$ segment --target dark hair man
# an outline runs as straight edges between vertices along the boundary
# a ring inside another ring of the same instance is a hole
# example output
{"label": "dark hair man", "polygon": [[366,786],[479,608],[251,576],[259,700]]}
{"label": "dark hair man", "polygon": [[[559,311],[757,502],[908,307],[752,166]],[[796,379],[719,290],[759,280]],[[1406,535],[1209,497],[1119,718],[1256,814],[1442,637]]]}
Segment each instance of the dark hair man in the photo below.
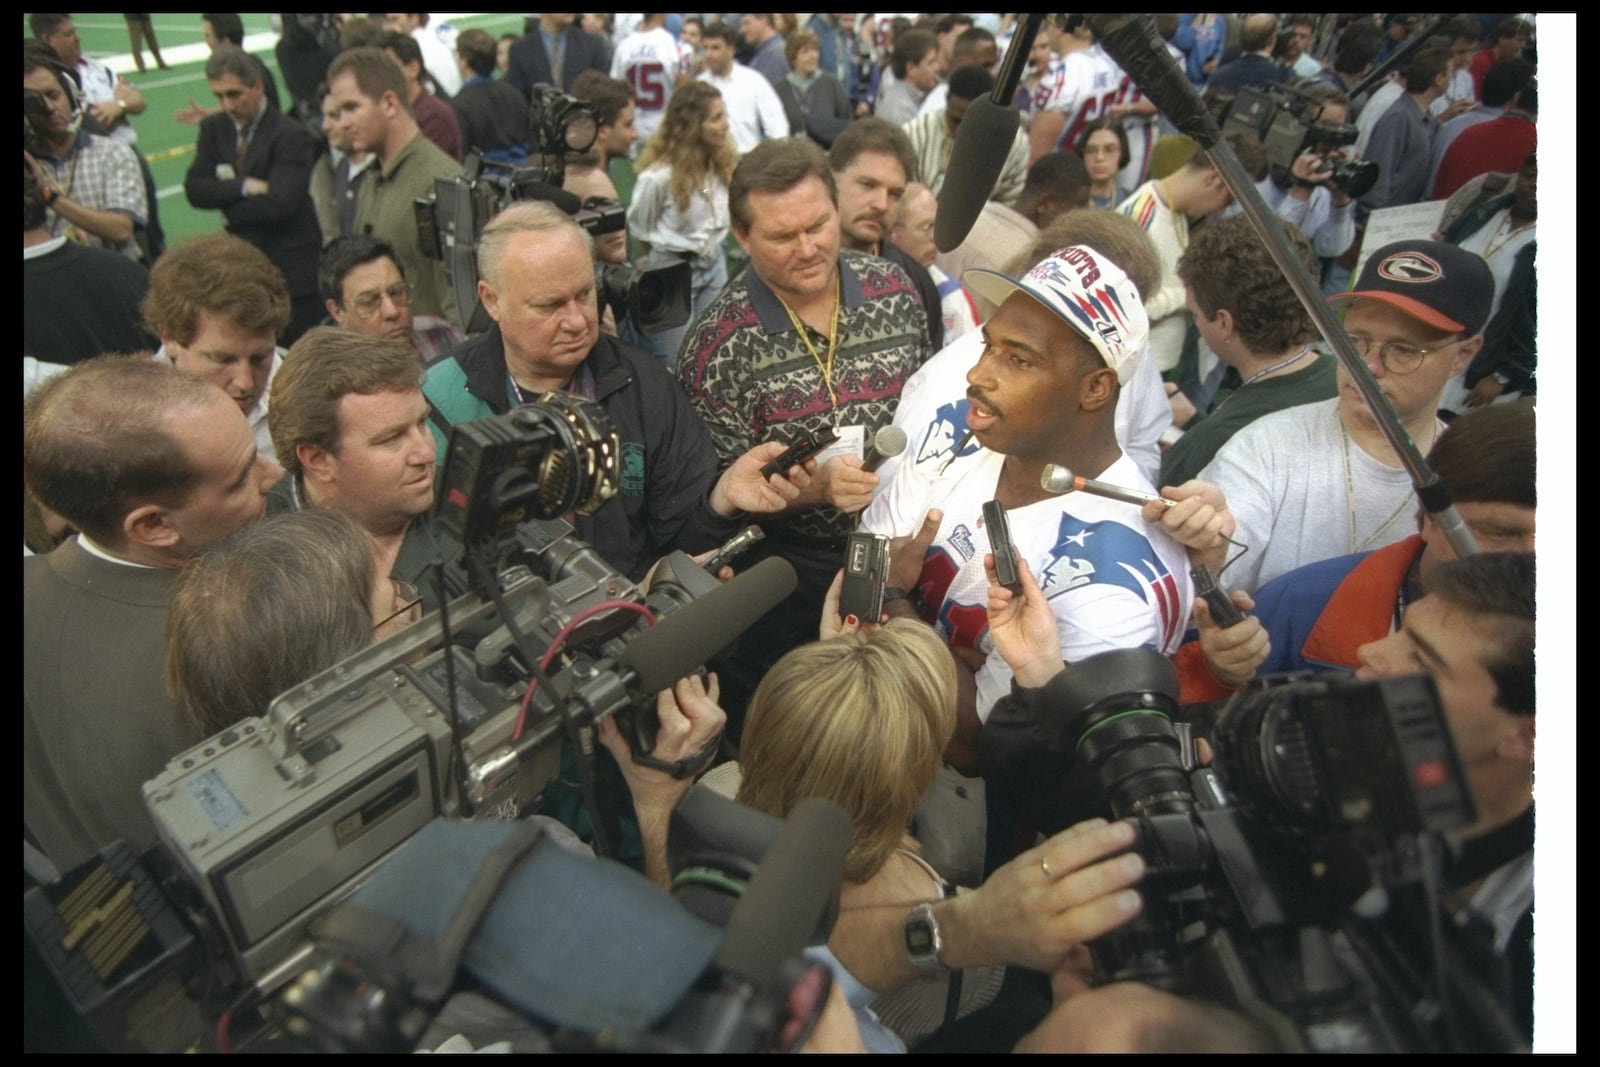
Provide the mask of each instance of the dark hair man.
{"label": "dark hair man", "polygon": [[23,352],[48,363],[70,365],[103,353],[131,352],[154,347],[155,343],[141,327],[140,305],[147,291],[149,275],[143,266],[106,249],[88,248],[49,234],[44,198],[31,172],[23,170],[23,288],[27,296],[23,306]]}
{"label": "dark hair man", "polygon": [[612,159],[628,158],[639,136],[635,123],[636,112],[633,89],[625,82],[598,70],[586,70],[573,80],[569,95],[594,105],[598,113],[598,130],[594,149],[600,153],[599,165],[608,171]]}
{"label": "dark hair man", "polygon": [[[421,132],[445,153],[459,162],[463,159],[464,149],[462,134],[452,103],[447,103],[430,90],[428,72],[423,63],[423,53],[415,37],[391,30],[380,36],[377,44],[399,66],[405,77],[408,104]],[[451,56],[452,70],[456,69],[455,57]]]}
{"label": "dark hair man", "polygon": [[[1531,553],[1491,553],[1438,565],[1427,592],[1407,613],[1398,632],[1360,647],[1358,678],[1375,679],[1424,671],[1433,677],[1477,813],[1477,821],[1456,833],[1461,841],[1444,868],[1442,904],[1451,921],[1443,924],[1461,957],[1501,1001],[1527,1042],[1533,1032],[1533,885],[1535,694],[1535,563]],[[1416,954],[1419,959],[1435,959],[1418,920]]]}
{"label": "dark hair man", "polygon": [[896,125],[902,125],[914,118],[925,99],[940,81],[940,62],[937,39],[932,30],[914,29],[895,36],[890,59],[890,68],[894,76],[893,83],[880,90],[874,109],[875,115]]}
{"label": "dark hair man", "polygon": [[1410,59],[1404,71],[1404,93],[1379,117],[1365,146],[1365,157],[1379,166],[1378,179],[1370,190],[1357,199],[1361,219],[1374,210],[1417,203],[1427,197],[1432,143],[1439,126],[1430,113],[1431,104],[1443,95],[1450,78],[1450,54],[1446,46],[1422,46]]}
{"label": "dark hair man", "polygon": [[412,315],[410,291],[390,245],[375,238],[359,234],[338,238],[324,248],[318,264],[318,285],[328,313],[340,328],[368,335],[410,342],[425,364],[434,362],[465,338],[443,318]]}
{"label": "dark hair man", "polygon": [[838,136],[829,150],[829,161],[837,191],[841,245],[887,259],[903,269],[916,287],[926,315],[930,353],[943,348],[943,323],[938,288],[924,267],[887,238],[906,185],[916,176],[916,157],[905,131],[875,116],[865,116],[852,122]]}
{"label": "dark hair man", "polygon": [[48,210],[50,235],[111,249],[138,261],[145,258],[136,236],[147,221],[148,202],[139,159],[133,147],[82,129],[87,103],[78,72],[42,42],[24,42],[24,161],[41,190]]}
{"label": "dark hair man", "polygon": [[697,76],[699,80],[710,83],[721,92],[729,121],[729,132],[735,147],[742,155],[764,140],[790,136],[793,124],[772,82],[763,75],[735,59],[738,31],[726,22],[714,21],[706,26],[702,39],[703,70]]}
{"label": "dark hair man", "polygon": [[374,152],[379,170],[363,181],[358,196],[355,230],[391,243],[401,269],[413,287],[413,308],[421,314],[442,316],[460,329],[462,316],[451,291],[444,261],[425,258],[419,242],[414,207],[415,198],[433,195],[435,179],[452,177],[460,172],[460,165],[423,135],[408,106],[406,81],[398,65],[378,48],[359,48],[344,52],[328,68],[329,95],[323,110],[331,112],[353,152]]}
{"label": "dark hair man", "polygon": [[30,493],[81,532],[47,554],[23,559],[24,836],[63,872],[92,857],[99,848],[120,837],[140,849],[154,842],[154,832],[141,801],[140,786],[198,738],[175,711],[161,679],[161,629],[176,567],[228,534],[263,515],[267,492],[283,473],[257,446],[242,413],[219,388],[138,356],[104,356],[79,364],[42,385],[24,408],[24,478]]}
{"label": "dark hair man", "polygon": [[438,607],[436,589],[424,572],[436,557],[449,562],[459,557],[459,548],[435,528],[431,513],[435,492],[435,448],[428,426],[429,407],[420,386],[424,368],[414,348],[407,342],[318,326],[291,349],[275,388],[270,424],[276,453],[288,476],[273,496],[270,508],[275,512],[313,506],[337,509],[353,517],[373,539],[380,573],[412,583],[421,591],[428,611]]}
{"label": "dark hair man", "polygon": [[[888,261],[850,249],[842,249],[835,175],[821,149],[807,138],[764,141],[741,159],[729,187],[731,229],[750,263],[692,323],[679,356],[678,377],[725,464],[765,441],[837,430],[841,441],[798,476],[799,495],[767,528],[767,540],[746,556],[779,555],[793,563],[801,575],[797,592],[749,631],[740,648],[750,650],[749,678],[741,680],[724,670],[724,694],[746,681],[751,689],[767,665],[795,645],[813,638],[824,595],[838,565],[846,535],[856,527],[853,514],[867,504],[879,479],[862,468],[868,440],[889,422],[903,383],[929,356],[926,308],[906,273]],[[894,172],[904,169],[892,153],[874,153],[894,162]]]}
{"label": "dark hair man", "polygon": [[677,547],[693,553],[713,548],[737,531],[747,512],[777,512],[795,491],[779,478],[771,485],[760,474],[761,465],[783,452],[779,445],[760,446],[732,459],[719,478],[717,452],[680,391],[653,356],[600,332],[593,240],[570,216],[548,201],[520,201],[506,208],[482,230],[479,243],[479,296],[494,326],[486,333],[472,338],[430,369],[423,390],[434,409],[434,431],[441,459],[450,424],[507,412],[552,391],[568,391],[594,399],[608,415],[621,440],[619,493],[591,516],[576,516],[575,533],[618,570],[637,580],[665,553]]}
{"label": "dark hair man", "polygon": [[457,37],[457,59],[463,78],[462,88],[450,101],[460,125],[464,149],[481,153],[485,159],[515,165],[525,163],[529,152],[528,101],[505,81],[495,79],[497,48],[494,38],[482,29],[469,28]]}
{"label": "dark hair man", "polygon": [[101,61],[85,55],[72,15],[35,13],[29,16],[30,30],[35,37],[50,47],[63,62],[77,73],[86,110],[112,140],[136,148],[139,140],[128,116],[143,115],[148,104],[140,90]]}
{"label": "dark hair man", "polygon": [[[224,44],[243,49],[245,35],[242,21],[237,13],[202,13],[204,42],[213,53]],[[264,92],[265,107],[281,112],[282,107],[276,81],[269,68],[258,58],[252,55]],[[198,125],[205,117],[219,113],[221,109],[215,105],[203,106],[190,97],[187,107],[175,111],[174,118],[184,125]]]}
{"label": "dark hair man", "polygon": [[272,452],[267,427],[268,389],[283,360],[276,340],[290,322],[290,302],[283,276],[259,248],[231,234],[210,234],[190,239],[164,255],[150,274],[150,287],[144,303],[145,325],[162,342],[155,359],[168,362],[191,376],[207,379],[222,387],[246,416],[262,452]]}
{"label": "dark hair man", "polygon": [[[937,194],[942,187],[953,149],[954,139],[962,121],[973,101],[988,96],[993,89],[994,79],[984,65],[968,64],[952,70],[943,104],[926,106],[903,127],[912,145],[919,179]],[[1029,147],[1026,131],[1018,129],[1005,163],[987,199],[1007,204],[1013,203],[1022,191],[1028,167]]]}
{"label": "dark hair man", "polygon": [[322,318],[316,283],[316,263],[323,238],[309,193],[311,172],[317,151],[312,134],[297,121],[268,106],[257,60],[230,44],[216,49],[206,63],[206,78],[222,112],[201,121],[195,155],[183,182],[186,196],[193,208],[222,211],[228,232],[254,244],[278,267],[287,283],[292,306],[291,319],[282,341],[287,345]]}
{"label": "dark hair man", "polygon": [[511,47],[506,81],[525,97],[534,85],[541,84],[572,90],[579,75],[588,70],[609,74],[611,49],[605,40],[574,25],[574,15],[540,13],[536,26]]}

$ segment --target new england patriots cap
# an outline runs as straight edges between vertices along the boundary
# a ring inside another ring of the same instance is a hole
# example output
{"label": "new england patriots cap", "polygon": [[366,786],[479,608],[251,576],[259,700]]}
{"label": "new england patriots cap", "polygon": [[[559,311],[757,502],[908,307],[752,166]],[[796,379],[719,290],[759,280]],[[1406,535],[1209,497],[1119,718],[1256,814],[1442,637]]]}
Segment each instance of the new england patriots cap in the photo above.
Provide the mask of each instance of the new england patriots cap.
{"label": "new england patriots cap", "polygon": [[1086,245],[1073,245],[1057,250],[1019,279],[984,268],[973,268],[963,272],[962,282],[997,308],[1014,292],[1024,292],[1063,319],[1072,329],[1088,340],[1123,385],[1132,377],[1136,359],[1148,340],[1148,319],[1137,291],[1125,272],[1108,258]]}
{"label": "new england patriots cap", "polygon": [[1494,280],[1481,256],[1447,243],[1425,240],[1404,240],[1380,247],[1367,258],[1354,289],[1328,298],[1335,305],[1363,297],[1384,302],[1436,329],[1473,335],[1483,331],[1494,295]]}

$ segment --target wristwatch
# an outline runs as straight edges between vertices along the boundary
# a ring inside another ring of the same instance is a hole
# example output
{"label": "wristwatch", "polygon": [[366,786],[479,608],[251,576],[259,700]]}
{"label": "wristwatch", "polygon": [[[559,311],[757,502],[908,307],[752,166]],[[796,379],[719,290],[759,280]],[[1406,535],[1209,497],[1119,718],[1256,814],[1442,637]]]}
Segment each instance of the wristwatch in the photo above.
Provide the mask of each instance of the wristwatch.
{"label": "wristwatch", "polygon": [[1495,372],[1491,374],[1495,381],[1503,387],[1510,384],[1510,377],[1500,372]]}
{"label": "wristwatch", "polygon": [[900,599],[909,599],[909,593],[905,589],[894,586],[885,586],[883,592],[883,602],[886,604],[892,601]]}
{"label": "wristwatch", "polygon": [[946,976],[950,971],[939,959],[942,943],[939,927],[933,911],[933,902],[924,902],[915,907],[903,922],[903,935],[908,957],[915,968],[925,977],[937,978]]}

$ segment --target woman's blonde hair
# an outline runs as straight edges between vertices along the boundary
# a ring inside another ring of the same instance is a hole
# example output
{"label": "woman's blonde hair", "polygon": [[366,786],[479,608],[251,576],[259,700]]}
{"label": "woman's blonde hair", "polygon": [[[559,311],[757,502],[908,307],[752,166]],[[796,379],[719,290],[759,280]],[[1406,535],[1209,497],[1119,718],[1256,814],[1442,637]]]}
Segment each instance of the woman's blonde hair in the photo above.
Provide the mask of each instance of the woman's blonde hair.
{"label": "woman's blonde hair", "polygon": [[741,784],[736,799],[749,806],[784,818],[800,800],[819,796],[838,804],[852,820],[856,833],[844,869],[845,880],[861,884],[877,873],[902,841],[921,800],[933,782],[945,748],[955,729],[956,673],[950,651],[929,627],[911,619],[895,619],[878,629],[814,643],[792,650],[768,671],[752,697],[740,746]]}
{"label": "woman's blonde hair", "polygon": [[709,148],[701,138],[701,125],[710,114],[712,103],[721,99],[720,90],[706,82],[692,81],[677,88],[670,99],[660,127],[641,153],[635,169],[641,172],[653,164],[664,162],[671,168],[670,194],[679,211],[686,211],[695,192],[712,173],[725,184],[729,182],[738,159],[731,137],[715,149]]}

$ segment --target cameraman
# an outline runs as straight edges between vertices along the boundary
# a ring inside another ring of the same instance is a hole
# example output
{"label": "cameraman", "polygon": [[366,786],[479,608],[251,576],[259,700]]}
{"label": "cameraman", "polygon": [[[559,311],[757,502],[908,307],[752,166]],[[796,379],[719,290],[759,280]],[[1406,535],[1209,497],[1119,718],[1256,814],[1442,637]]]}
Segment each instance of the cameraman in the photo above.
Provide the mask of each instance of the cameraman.
{"label": "cameraman", "polygon": [[716,547],[749,521],[745,513],[776,513],[798,493],[785,479],[763,479],[761,466],[785,451],[781,441],[758,445],[732,461],[719,475],[717,455],[708,433],[676,383],[648,353],[600,333],[593,239],[565,211],[545,201],[520,201],[509,206],[483,228],[479,242],[479,297],[495,325],[431,367],[423,390],[432,408],[432,424],[441,461],[450,424],[507,412],[552,390],[572,392],[600,403],[620,438],[620,493],[591,516],[576,516],[575,533],[616,569],[637,581],[659,557],[674,549],[696,552]]}
{"label": "cameraman", "polygon": [[[1347,148],[1322,141],[1293,160],[1287,188],[1279,184],[1276,175],[1258,184],[1264,199],[1276,215],[1299,229],[1311,243],[1320,263],[1319,278],[1325,277],[1332,262],[1349,248],[1356,236],[1355,203],[1341,184],[1333,180],[1336,167],[1350,156]],[[1322,106],[1314,130],[1330,124],[1345,125],[1349,112],[1349,98],[1345,93],[1318,85],[1308,90],[1308,95],[1321,100]]]}
{"label": "cameraman", "polygon": [[[1445,862],[1442,904],[1450,920],[1451,937],[1469,967],[1511,1011],[1525,1041],[1532,1038],[1533,764],[1535,729],[1534,654],[1535,565],[1532,553],[1487,553],[1437,565],[1431,577],[1429,594],[1411,607],[1399,632],[1360,647],[1358,678],[1368,680],[1424,671],[1433,676],[1477,813],[1477,822],[1456,832],[1459,840]],[[1421,963],[1431,946],[1415,945]]]}

